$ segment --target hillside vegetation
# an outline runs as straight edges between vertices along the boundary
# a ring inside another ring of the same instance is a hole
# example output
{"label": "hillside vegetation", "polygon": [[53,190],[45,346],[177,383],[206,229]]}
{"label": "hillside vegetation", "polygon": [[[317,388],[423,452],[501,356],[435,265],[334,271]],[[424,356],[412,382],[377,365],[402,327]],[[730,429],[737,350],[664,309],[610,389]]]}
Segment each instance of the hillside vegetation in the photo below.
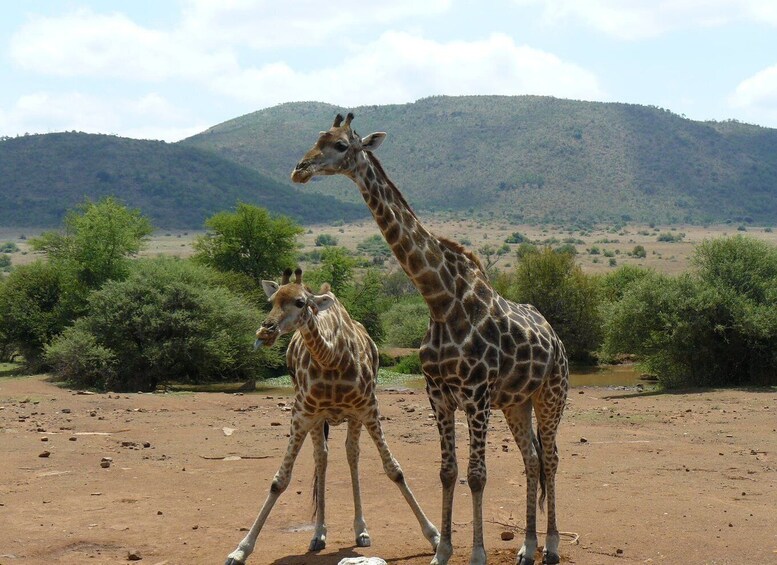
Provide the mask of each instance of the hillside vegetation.
{"label": "hillside vegetation", "polygon": [[[430,97],[411,104],[343,108],[321,103],[288,103],[233,119],[181,142],[185,146],[209,149],[234,162],[259,170],[286,184],[291,168],[315,140],[318,132],[329,127],[337,111],[354,110],[356,131],[364,135],[378,130],[389,133],[378,154],[390,175],[416,208],[431,210],[459,210],[492,213],[513,222],[545,221],[562,222],[636,221],[665,223],[723,221],[777,223],[777,130],[733,122],[695,122],[659,108],[617,103],[584,102],[533,96]],[[320,179],[303,188],[355,202],[361,198],[353,185],[341,177]]]}
{"label": "hillside vegetation", "polygon": [[261,173],[209,151],[190,146],[82,133],[55,133],[0,140],[0,225],[47,227],[59,225],[66,211],[88,198],[94,200],[113,195],[130,207],[139,209],[159,228],[202,228],[205,219],[217,212],[234,208],[238,201],[257,205],[304,222],[346,220],[366,216],[364,206],[299,192],[295,187],[285,186]]}

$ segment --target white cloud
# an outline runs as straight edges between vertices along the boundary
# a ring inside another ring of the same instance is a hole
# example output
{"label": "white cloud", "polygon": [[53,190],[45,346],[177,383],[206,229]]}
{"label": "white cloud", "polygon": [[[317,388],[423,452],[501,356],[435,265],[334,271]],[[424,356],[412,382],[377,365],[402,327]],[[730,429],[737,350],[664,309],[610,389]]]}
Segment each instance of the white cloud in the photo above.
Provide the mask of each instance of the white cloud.
{"label": "white cloud", "polygon": [[79,92],[56,93],[38,92],[20,96],[11,108],[0,112],[0,135],[12,135],[20,132],[45,133],[76,130],[91,133],[115,134],[125,136],[174,141],[203,130],[211,124],[191,125],[194,120],[187,113],[177,109],[169,102],[157,94],[151,93],[136,99],[130,98],[107,99]]}
{"label": "white cloud", "polygon": [[270,65],[257,69],[249,69],[235,75],[222,78],[211,87],[259,106],[265,106],[291,100],[316,100],[348,105],[403,103],[433,94],[460,95],[483,94],[540,94],[582,99],[601,99],[605,96],[594,74],[577,66],[563,61],[551,54],[514,43],[511,37],[501,34],[495,34],[486,39],[468,42],[460,41],[441,43],[403,32],[386,32],[378,39],[330,67],[310,72],[299,72],[283,64]]}
{"label": "white cloud", "polygon": [[746,79],[738,85],[728,101],[731,107],[736,111],[747,121],[756,121],[763,125],[777,126],[777,64],[765,69]]}
{"label": "white cloud", "polygon": [[703,27],[715,27],[741,21],[777,26],[777,3],[771,0],[561,0],[512,0],[522,6],[540,5],[545,23],[554,24],[566,20],[579,21],[610,36],[626,40],[639,40],[658,36],[671,31]]}
{"label": "white cloud", "polygon": [[117,77],[129,80],[157,81],[169,78],[186,78],[193,79],[234,70],[237,66],[234,55],[227,49],[207,51],[201,49],[183,34],[173,31],[152,30],[139,26],[125,15],[118,13],[107,15],[94,13],[88,10],[80,10],[57,18],[39,17],[31,19],[14,34],[10,42],[10,55],[13,62],[23,69],[49,75],[65,77],[76,76],[88,76]]}
{"label": "white cloud", "polygon": [[[279,2],[275,0],[188,0],[184,8],[182,31],[204,43],[228,43],[246,45],[258,50],[319,45],[330,50],[333,57],[337,57],[340,49],[353,41],[354,32],[411,18],[424,18],[444,13],[450,6],[451,0],[393,0],[389,2],[366,2],[362,0],[342,0],[330,5],[323,5],[320,0],[296,0],[292,2]],[[326,40],[332,40],[331,45],[322,45]]]}

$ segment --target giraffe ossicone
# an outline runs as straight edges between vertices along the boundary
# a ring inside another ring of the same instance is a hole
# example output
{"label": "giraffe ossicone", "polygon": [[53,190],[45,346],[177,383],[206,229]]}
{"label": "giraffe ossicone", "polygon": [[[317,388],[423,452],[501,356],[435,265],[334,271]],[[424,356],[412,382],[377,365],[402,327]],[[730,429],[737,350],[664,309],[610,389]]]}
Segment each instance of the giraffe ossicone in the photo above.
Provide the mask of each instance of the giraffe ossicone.
{"label": "giraffe ossicone", "polygon": [[289,485],[294,463],[307,435],[312,436],[315,462],[314,499],[316,503],[314,534],[309,546],[309,551],[320,551],[326,544],[325,503],[325,482],[327,463],[327,438],[329,426],[347,422],[346,452],[350,471],[354,504],[354,529],[357,547],[369,546],[371,541],[362,512],[358,467],[360,434],[363,425],[377,447],[386,474],[397,485],[420,525],[424,536],[435,551],[439,538],[439,531],[426,517],[405,480],[401,467],[388,448],[382,429],[376,394],[378,363],[378,349],[363,326],[352,319],[326,283],[316,295],[303,283],[301,269],[295,271],[295,280],[291,281],[292,270],[286,269],[281,284],[271,281],[261,281],[272,309],[256,333],[256,346],[272,346],[280,335],[294,332],[287,350],[286,359],[294,389],[289,442],[283,461],[271,484],[270,491],[257,517],[248,533],[226,560],[227,565],[244,564],[254,549],[258,536],[276,501]]}
{"label": "giraffe ossicone", "polygon": [[[433,235],[420,221],[373,153],[387,136],[381,131],[362,138],[352,129],[353,113],[344,118],[338,114],[329,130],[321,133],[312,148],[304,155],[291,174],[293,182],[304,183],[317,175],[343,175],[354,181],[397,260],[426,301],[430,315],[429,329],[419,350],[428,396],[436,419],[441,442],[442,534],[432,565],[446,565],[453,550],[451,538],[453,495],[458,473],[455,450],[455,411],[464,410],[469,428],[469,459],[467,478],[473,500],[473,540],[470,565],[482,565],[487,561],[483,540],[482,497],[487,478],[485,456],[487,427],[492,408],[502,410],[523,458],[527,480],[526,503],[526,533],[516,561],[521,565],[532,565],[538,544],[536,529],[537,493],[540,488],[539,504],[547,503],[547,531],[542,562],[550,564],[559,562],[555,499],[555,477],[559,460],[556,445],[556,436],[568,393],[568,362],[562,341],[535,307],[508,301],[494,290],[478,258],[456,242]],[[532,426],[533,415],[536,420],[536,434]]]}

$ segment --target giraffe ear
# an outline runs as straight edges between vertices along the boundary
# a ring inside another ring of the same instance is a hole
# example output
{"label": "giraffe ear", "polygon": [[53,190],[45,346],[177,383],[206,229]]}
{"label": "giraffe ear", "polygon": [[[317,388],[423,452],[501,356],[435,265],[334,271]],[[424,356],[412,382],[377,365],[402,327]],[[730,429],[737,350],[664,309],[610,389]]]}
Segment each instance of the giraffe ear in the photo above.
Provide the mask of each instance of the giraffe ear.
{"label": "giraffe ear", "polygon": [[378,148],[381,144],[385,138],[387,134],[384,132],[377,132],[369,135],[365,137],[361,140],[363,150],[372,152]]}
{"label": "giraffe ear", "polygon": [[318,312],[325,310],[331,307],[334,303],[334,299],[330,295],[326,294],[319,295],[315,295],[311,298],[311,302],[313,302]]}
{"label": "giraffe ear", "polygon": [[274,281],[262,280],[261,282],[264,291],[268,298],[272,298],[272,297],[277,291],[279,287],[278,283]]}

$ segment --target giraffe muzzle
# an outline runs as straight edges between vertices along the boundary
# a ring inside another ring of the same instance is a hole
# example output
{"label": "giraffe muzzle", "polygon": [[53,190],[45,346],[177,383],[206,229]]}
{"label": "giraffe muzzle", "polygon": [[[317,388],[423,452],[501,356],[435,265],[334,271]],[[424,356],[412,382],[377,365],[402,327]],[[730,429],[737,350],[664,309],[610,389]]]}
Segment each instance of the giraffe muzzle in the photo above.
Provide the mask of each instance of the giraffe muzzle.
{"label": "giraffe muzzle", "polygon": [[272,347],[280,333],[276,324],[271,326],[262,326],[256,333],[256,338],[254,344],[254,350],[258,349],[262,347]]}
{"label": "giraffe muzzle", "polygon": [[291,174],[291,178],[294,183],[298,183],[303,184],[308,182],[312,176],[311,165],[309,161],[300,161],[297,165]]}

